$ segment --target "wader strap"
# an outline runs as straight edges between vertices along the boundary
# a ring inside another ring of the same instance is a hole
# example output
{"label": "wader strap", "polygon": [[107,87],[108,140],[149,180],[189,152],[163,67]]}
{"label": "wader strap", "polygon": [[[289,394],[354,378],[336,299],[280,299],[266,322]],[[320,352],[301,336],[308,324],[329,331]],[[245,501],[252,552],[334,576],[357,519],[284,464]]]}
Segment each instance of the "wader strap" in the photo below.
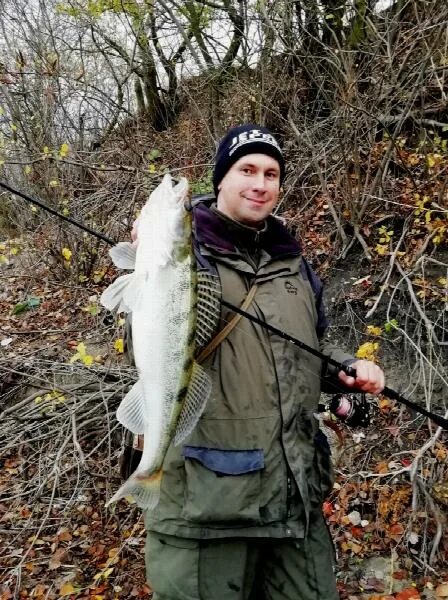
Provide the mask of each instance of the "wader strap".
{"label": "wader strap", "polygon": [[[233,317],[218,333],[199,354],[196,359],[197,363],[202,363],[221,343],[226,338],[239,322],[242,317],[240,314],[235,314]],[[247,310],[253,301],[257,288],[257,284],[254,284],[249,291],[245,299],[240,308],[243,310]]]}

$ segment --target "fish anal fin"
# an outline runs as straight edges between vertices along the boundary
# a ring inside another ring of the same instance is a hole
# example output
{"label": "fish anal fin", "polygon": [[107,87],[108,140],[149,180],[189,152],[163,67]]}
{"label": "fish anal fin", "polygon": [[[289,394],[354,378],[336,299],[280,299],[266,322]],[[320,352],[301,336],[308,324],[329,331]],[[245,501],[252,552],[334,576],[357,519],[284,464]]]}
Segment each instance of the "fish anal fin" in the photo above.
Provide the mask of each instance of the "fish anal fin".
{"label": "fish anal fin", "polygon": [[136,255],[136,246],[129,242],[121,242],[116,245],[110,249],[109,253],[114,263],[118,268],[123,269],[131,270],[135,269]]}
{"label": "fish anal fin", "polygon": [[117,411],[117,418],[120,423],[135,434],[143,434],[145,429],[144,416],[144,391],[142,381],[139,379],[129,391],[123,399],[120,404]]}
{"label": "fish anal fin", "polygon": [[194,362],[189,386],[178,420],[174,438],[174,445],[179,445],[190,435],[197,424],[210,396],[212,388],[212,380],[208,373],[196,362]]}

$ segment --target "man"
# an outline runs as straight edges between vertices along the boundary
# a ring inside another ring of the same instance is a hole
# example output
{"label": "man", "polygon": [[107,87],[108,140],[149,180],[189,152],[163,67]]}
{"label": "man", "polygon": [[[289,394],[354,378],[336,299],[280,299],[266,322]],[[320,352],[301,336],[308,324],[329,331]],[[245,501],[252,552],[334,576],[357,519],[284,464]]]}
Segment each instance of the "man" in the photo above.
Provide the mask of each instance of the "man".
{"label": "man", "polygon": [[[268,130],[254,124],[231,129],[219,144],[213,178],[216,201],[195,203],[193,210],[195,252],[198,268],[219,275],[223,299],[240,306],[256,283],[248,311],[318,349],[320,342],[324,352],[340,362],[351,363],[357,372],[356,380],[341,373],[332,373],[320,360],[243,318],[203,363],[213,378],[213,393],[197,426],[182,447],[170,447],[165,460],[160,501],[156,509],[144,515],[148,534],[146,553],[148,579],[156,600],[336,600],[338,596],[332,567],[334,550],[321,511],[321,504],[333,484],[328,445],[314,418],[323,382],[338,381],[346,387],[377,394],[385,387],[382,370],[372,363],[356,359],[321,341],[327,324],[322,302],[322,285],[302,256],[297,242],[271,213],[277,202],[286,167],[278,143]],[[223,308],[220,321],[223,327],[234,315]]]}

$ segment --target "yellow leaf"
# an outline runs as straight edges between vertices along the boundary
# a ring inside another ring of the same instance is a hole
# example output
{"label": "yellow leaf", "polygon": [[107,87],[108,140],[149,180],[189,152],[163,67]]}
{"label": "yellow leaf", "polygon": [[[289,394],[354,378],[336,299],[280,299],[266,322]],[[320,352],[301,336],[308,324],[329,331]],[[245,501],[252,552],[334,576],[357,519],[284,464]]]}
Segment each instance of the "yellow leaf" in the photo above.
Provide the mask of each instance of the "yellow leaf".
{"label": "yellow leaf", "polygon": [[58,187],[59,183],[57,180],[52,180],[49,182],[49,186],[52,187]]}
{"label": "yellow leaf", "polygon": [[125,319],[123,318],[119,318],[117,322],[118,326],[123,326],[125,323]]}
{"label": "yellow leaf", "polygon": [[24,171],[25,175],[31,174],[32,170],[31,166],[27,165],[24,167]]}
{"label": "yellow leaf", "polygon": [[17,247],[13,247],[10,249],[10,253],[13,255],[17,255],[19,253],[19,249]]}
{"label": "yellow leaf", "polygon": [[383,256],[387,251],[387,246],[381,244],[377,244],[375,249],[378,255]]}
{"label": "yellow leaf", "polygon": [[17,126],[14,124],[11,125],[11,130],[13,131],[17,131]]}
{"label": "yellow leaf", "polygon": [[0,265],[3,264],[9,264],[9,262],[6,256],[5,256],[1,254],[0,255]]}
{"label": "yellow leaf", "polygon": [[366,342],[359,347],[356,353],[356,357],[362,359],[373,361],[375,360],[375,354],[379,347],[379,343]]}
{"label": "yellow leaf", "polygon": [[67,143],[63,143],[59,151],[60,156],[63,158],[67,156],[69,149],[69,147]]}
{"label": "yellow leaf", "polygon": [[114,345],[114,349],[119,353],[123,353],[124,351],[124,345],[123,338],[118,338],[120,339],[115,340]]}
{"label": "yellow leaf", "polygon": [[93,580],[96,581],[98,581],[102,579],[107,579],[113,571],[114,567],[110,567],[112,568],[108,568],[103,571],[97,573],[93,576]]}
{"label": "yellow leaf", "polygon": [[69,595],[76,592],[76,590],[72,584],[73,583],[67,582],[60,587],[59,592],[62,596]]}
{"label": "yellow leaf", "polygon": [[65,260],[70,261],[72,254],[71,250],[65,247],[64,247],[61,252],[61,253]]}
{"label": "yellow leaf", "polygon": [[109,567],[111,568],[106,569],[103,574],[103,578],[106,579],[108,578],[113,571],[114,569],[114,567]]}
{"label": "yellow leaf", "polygon": [[43,152],[45,155],[49,155],[50,154],[50,150],[48,146],[44,146],[43,151]]}
{"label": "yellow leaf", "polygon": [[81,356],[85,355],[86,353],[86,348],[84,342],[80,342],[76,347],[77,350]]}
{"label": "yellow leaf", "polygon": [[83,356],[82,355],[81,359],[84,365],[87,366],[91,366],[93,362],[93,356],[87,354]]}
{"label": "yellow leaf", "polygon": [[382,331],[382,329],[381,327],[369,325],[368,327],[367,325],[367,333],[374,336],[378,336],[381,335]]}
{"label": "yellow leaf", "polygon": [[155,165],[151,163],[148,168],[149,173],[153,174],[156,173],[156,169]]}
{"label": "yellow leaf", "polygon": [[4,114],[4,110],[1,106],[0,109],[0,116]]}
{"label": "yellow leaf", "polygon": [[35,206],[31,206],[31,211],[35,213],[39,212],[38,211],[37,207]]}

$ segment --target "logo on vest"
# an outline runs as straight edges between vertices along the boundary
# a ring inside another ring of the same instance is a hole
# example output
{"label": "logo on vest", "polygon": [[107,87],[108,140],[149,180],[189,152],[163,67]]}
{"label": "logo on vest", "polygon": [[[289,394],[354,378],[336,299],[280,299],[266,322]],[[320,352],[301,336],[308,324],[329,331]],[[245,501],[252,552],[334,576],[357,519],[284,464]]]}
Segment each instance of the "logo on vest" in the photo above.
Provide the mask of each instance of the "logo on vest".
{"label": "logo on vest", "polygon": [[274,147],[280,152],[281,152],[280,148],[275,138],[270,134],[261,132],[261,131],[256,129],[244,132],[243,132],[233,138],[230,145],[229,154],[230,157],[238,148],[250,143],[259,142],[272,145]]}
{"label": "logo on vest", "polygon": [[297,295],[298,291],[298,289],[293,283],[289,281],[285,281],[285,287],[286,291],[290,294]]}

